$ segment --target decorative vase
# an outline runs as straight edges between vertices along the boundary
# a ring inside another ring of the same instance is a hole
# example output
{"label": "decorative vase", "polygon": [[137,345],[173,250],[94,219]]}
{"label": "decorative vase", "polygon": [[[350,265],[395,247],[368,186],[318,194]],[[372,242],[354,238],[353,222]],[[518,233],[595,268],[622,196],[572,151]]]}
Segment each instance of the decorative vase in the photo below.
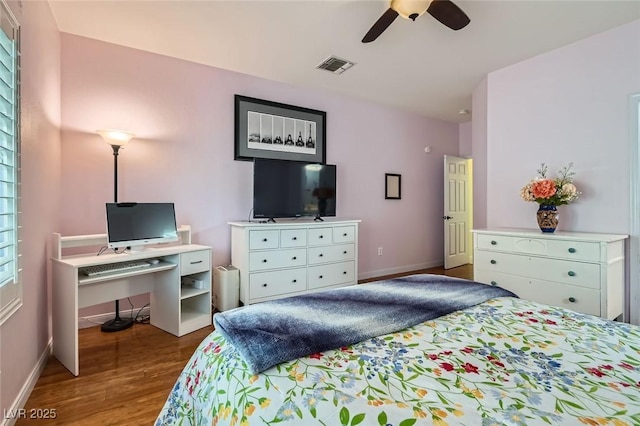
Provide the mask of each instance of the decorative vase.
{"label": "decorative vase", "polygon": [[540,204],[537,213],[537,221],[540,228],[542,232],[547,233],[552,233],[556,230],[558,223],[558,215],[557,206],[553,205],[548,205]]}

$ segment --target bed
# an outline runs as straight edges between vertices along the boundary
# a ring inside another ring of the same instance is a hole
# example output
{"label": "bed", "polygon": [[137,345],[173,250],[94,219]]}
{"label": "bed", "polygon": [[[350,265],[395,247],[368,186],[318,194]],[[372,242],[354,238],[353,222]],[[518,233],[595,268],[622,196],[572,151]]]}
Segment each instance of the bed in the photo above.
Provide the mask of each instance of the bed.
{"label": "bed", "polygon": [[[423,302],[424,311],[434,311],[426,316],[397,305],[389,316],[377,305],[396,305],[385,301],[364,309],[340,309],[335,313],[339,317],[355,315],[367,324],[355,333],[338,330],[337,334],[349,334],[346,341],[360,339],[355,342],[317,351],[317,347],[336,344],[328,333],[305,349],[314,351],[298,357],[296,339],[308,346],[309,320],[332,327],[337,320],[330,315],[307,310],[308,301],[289,298],[216,314],[216,330],[201,343],[180,375],[156,421],[156,425],[374,425],[609,425],[640,425],[640,327],[607,320],[517,298],[510,293],[488,293],[482,302],[471,301],[463,308],[453,303],[450,313],[442,314],[437,306],[455,297],[437,290],[434,302]],[[282,326],[277,320],[264,321],[281,312],[297,311],[297,319],[284,318],[296,332],[307,333],[286,341],[271,337],[275,347],[265,347],[259,336],[250,336],[245,345],[229,332],[227,320],[235,315],[244,328],[255,334],[254,318],[275,330]],[[433,288],[433,280],[459,287],[464,299],[475,289],[496,288],[465,280],[424,274],[350,287],[355,292],[371,285],[389,288],[404,285],[401,296],[393,295],[391,300],[412,299],[412,289]],[[288,346],[276,358],[263,362],[262,354],[272,355],[279,346]],[[348,298],[342,289],[327,292],[341,300]],[[419,316],[419,322],[405,327],[406,318]],[[387,331],[388,322],[399,323],[397,330]],[[375,335],[363,339],[361,332]]]}

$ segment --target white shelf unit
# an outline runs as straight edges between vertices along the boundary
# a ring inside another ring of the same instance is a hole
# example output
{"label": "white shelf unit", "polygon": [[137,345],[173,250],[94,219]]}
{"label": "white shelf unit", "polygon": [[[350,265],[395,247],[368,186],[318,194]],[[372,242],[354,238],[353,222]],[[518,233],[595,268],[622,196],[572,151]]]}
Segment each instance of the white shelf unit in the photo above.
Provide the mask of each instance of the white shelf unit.
{"label": "white shelf unit", "polygon": [[295,220],[279,220],[275,223],[230,222],[232,237],[232,265],[239,269],[240,277],[240,301],[246,305],[264,301],[336,287],[353,285],[357,283],[358,259],[358,227],[360,220],[340,220],[327,218],[321,222],[301,219]]}
{"label": "white shelf unit", "polygon": [[[154,290],[151,294],[150,306],[151,312],[151,324],[177,336],[181,336],[211,324],[211,252],[209,248],[183,252],[168,257],[166,261],[175,264],[175,268],[156,281]],[[202,281],[204,285],[203,289],[196,289],[192,287],[181,285],[184,277],[196,277]]]}
{"label": "white shelf unit", "polygon": [[492,285],[497,285],[513,292],[522,298],[614,320],[622,315],[624,307],[625,255],[625,242],[627,235],[566,232],[558,232],[547,234],[534,230],[497,228],[473,230],[474,236],[474,280]]}
{"label": "white shelf unit", "polygon": [[[53,318],[53,354],[75,375],[79,375],[78,342],[78,309],[140,294],[150,293],[150,320],[151,324],[178,337],[210,325],[212,321],[211,308],[211,247],[191,244],[190,227],[184,226],[179,228],[180,242],[176,244],[148,247],[141,251],[124,254],[107,253],[97,256],[99,248],[107,245],[107,234],[76,236],[62,236],[57,233],[53,234],[52,276],[53,280],[52,298]],[[83,268],[96,265],[112,264],[136,260],[147,260],[158,259],[159,263],[138,269],[122,270],[102,275],[87,277],[82,272]],[[180,285],[184,277],[196,278],[203,283],[201,289]],[[90,247],[98,247],[92,254],[87,253]],[[66,254],[73,250],[76,254]],[[78,255],[77,250],[85,251]]]}

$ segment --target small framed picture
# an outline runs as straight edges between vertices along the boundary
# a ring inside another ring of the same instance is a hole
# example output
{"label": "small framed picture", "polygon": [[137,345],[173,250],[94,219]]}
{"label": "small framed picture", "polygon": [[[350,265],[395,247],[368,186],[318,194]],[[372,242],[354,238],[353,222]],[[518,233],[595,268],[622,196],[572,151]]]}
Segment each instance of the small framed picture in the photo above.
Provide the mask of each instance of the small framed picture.
{"label": "small framed picture", "polygon": [[401,174],[395,174],[385,173],[385,199],[401,199]]}

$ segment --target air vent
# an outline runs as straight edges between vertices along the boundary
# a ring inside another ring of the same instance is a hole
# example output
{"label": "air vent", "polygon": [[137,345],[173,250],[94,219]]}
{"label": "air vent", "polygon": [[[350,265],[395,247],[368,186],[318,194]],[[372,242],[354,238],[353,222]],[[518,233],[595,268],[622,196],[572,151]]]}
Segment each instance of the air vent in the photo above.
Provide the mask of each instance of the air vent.
{"label": "air vent", "polygon": [[326,70],[338,75],[342,73],[350,68],[356,64],[344,59],[339,58],[335,56],[331,56],[315,67],[318,69]]}

